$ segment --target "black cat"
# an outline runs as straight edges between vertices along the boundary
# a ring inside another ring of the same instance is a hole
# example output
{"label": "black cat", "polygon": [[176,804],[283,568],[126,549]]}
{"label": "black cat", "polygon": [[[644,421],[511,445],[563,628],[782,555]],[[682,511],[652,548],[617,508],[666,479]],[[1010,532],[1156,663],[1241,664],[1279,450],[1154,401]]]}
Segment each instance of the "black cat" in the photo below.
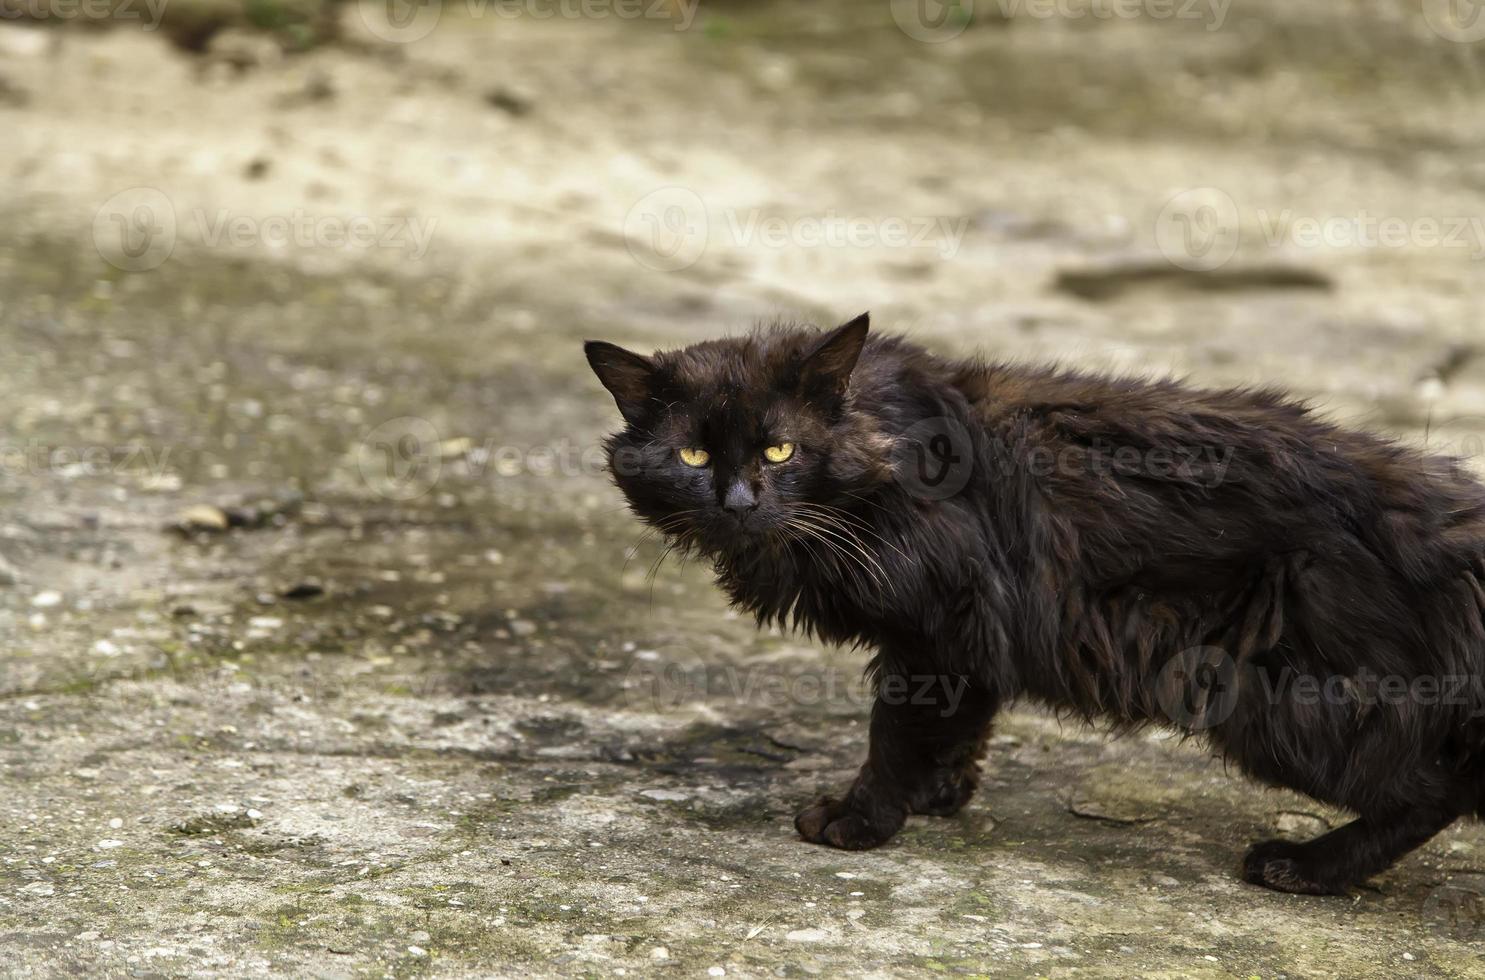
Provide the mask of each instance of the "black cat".
{"label": "black cat", "polygon": [[607,442],[613,474],[635,513],[680,546],[710,558],[729,598],[764,621],[782,621],[832,641],[870,645],[876,692],[867,760],[845,795],[803,809],[795,824],[806,840],[843,848],[871,848],[891,838],[909,813],[953,814],[976,790],[979,756],[995,711],[1019,696],[1125,728],[1158,722],[1197,731],[1254,777],[1357,812],[1359,819],[1309,842],[1266,841],[1250,848],[1242,865],[1246,880],[1289,892],[1338,893],[1383,870],[1462,815],[1478,815],[1485,781],[1485,489],[1453,463],[1318,420],[1305,405],[1274,390],[1220,390],[936,357],[901,339],[871,337],[865,315],[831,332],[785,325],[646,357],[600,341],[586,344],[587,358],[628,424]]}

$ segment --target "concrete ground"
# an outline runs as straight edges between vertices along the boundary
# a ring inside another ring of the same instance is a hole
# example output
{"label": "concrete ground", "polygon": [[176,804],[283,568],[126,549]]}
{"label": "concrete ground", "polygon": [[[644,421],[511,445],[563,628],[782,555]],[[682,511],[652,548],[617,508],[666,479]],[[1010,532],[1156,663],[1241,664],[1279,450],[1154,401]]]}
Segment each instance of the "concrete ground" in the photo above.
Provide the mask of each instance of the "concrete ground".
{"label": "concrete ground", "polygon": [[653,7],[654,17],[534,15],[448,4],[438,19],[391,29],[375,8],[347,7],[344,41],[295,56],[233,30],[192,56],[146,30],[58,31],[0,22],[0,673],[0,972],[13,976],[512,975],[1479,976],[1485,973],[1485,835],[1457,825],[1350,899],[1284,896],[1241,884],[1235,866],[1249,840],[1314,834],[1345,816],[1244,782],[1193,742],[1156,732],[1116,740],[1021,709],[998,726],[981,795],[956,819],[915,819],[887,848],[846,854],[799,843],[790,822],[800,803],[848,781],[864,750],[863,656],[756,630],[718,599],[704,568],[660,564],[595,463],[614,410],[579,356],[584,336],[642,347],[686,343],[780,314],[833,322],[862,312],[937,349],[1293,386],[1339,417],[1467,455],[1484,440],[1482,47],[1409,2],[1308,6],[1239,0],[1204,19],[1104,18],[993,4],[958,36],[896,4],[743,5]]}

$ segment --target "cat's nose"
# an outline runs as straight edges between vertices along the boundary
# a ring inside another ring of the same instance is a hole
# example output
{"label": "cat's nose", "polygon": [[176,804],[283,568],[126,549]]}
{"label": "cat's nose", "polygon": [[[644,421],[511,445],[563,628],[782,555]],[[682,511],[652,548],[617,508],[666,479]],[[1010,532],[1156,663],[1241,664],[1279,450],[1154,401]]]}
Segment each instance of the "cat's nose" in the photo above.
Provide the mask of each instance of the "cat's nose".
{"label": "cat's nose", "polygon": [[739,518],[745,517],[758,507],[758,500],[751,487],[744,480],[736,480],[728,489],[724,497],[723,508],[730,513]]}

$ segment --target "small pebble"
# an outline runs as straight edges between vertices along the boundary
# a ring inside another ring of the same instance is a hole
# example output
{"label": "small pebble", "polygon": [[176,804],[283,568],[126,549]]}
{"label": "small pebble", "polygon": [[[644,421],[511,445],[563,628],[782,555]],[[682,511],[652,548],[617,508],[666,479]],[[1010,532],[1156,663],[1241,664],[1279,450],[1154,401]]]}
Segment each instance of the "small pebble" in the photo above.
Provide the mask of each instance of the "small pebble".
{"label": "small pebble", "polygon": [[648,789],[640,791],[639,795],[653,800],[679,802],[689,800],[690,796],[685,793],[672,790],[660,789]]}
{"label": "small pebble", "polygon": [[209,505],[195,505],[181,512],[177,518],[175,526],[182,531],[211,531],[215,532],[226,531],[230,525],[228,515],[220,508]]}
{"label": "small pebble", "polygon": [[50,590],[37,593],[31,600],[31,606],[38,608],[51,608],[57,606],[61,603],[63,598],[60,592]]}
{"label": "small pebble", "polygon": [[788,931],[785,936],[786,940],[792,942],[805,942],[809,943],[825,941],[829,938],[825,931],[815,928]]}

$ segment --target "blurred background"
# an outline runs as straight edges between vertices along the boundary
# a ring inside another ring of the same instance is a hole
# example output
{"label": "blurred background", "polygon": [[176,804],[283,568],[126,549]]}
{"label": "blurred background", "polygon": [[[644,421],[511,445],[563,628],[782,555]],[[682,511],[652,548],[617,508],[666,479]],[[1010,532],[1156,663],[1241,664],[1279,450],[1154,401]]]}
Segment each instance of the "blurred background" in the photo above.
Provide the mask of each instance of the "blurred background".
{"label": "blurred background", "polygon": [[982,797],[954,821],[914,821],[889,849],[851,856],[799,844],[790,825],[796,807],[849,779],[864,750],[863,656],[755,630],[717,598],[705,569],[660,560],[604,477],[599,442],[617,415],[579,354],[584,337],[645,349],[686,344],[781,315],[830,326],[870,309],[875,329],[907,333],[934,350],[1295,388],[1335,417],[1473,459],[1484,435],[1485,7],[1474,0],[806,0],[794,3],[733,0],[0,0],[0,760],[0,922],[16,973],[384,975],[938,973],[1017,975],[1471,975],[1485,930],[1480,830],[1456,826],[1350,904],[1261,893],[1235,880],[1242,846],[1275,833],[1309,836],[1339,819],[1308,801],[1242,784],[1201,750],[1155,733],[1114,742],[1027,710],[1001,725]]}

